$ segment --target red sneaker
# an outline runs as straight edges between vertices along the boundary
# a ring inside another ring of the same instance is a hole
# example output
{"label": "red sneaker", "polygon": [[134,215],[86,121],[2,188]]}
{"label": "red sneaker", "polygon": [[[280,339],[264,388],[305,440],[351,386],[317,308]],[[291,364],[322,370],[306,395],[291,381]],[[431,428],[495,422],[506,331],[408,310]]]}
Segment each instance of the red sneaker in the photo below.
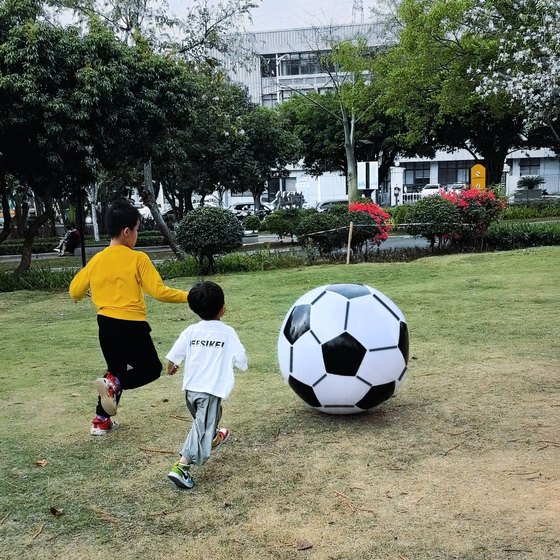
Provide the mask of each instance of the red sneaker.
{"label": "red sneaker", "polygon": [[212,450],[214,451],[224,443],[226,442],[229,437],[230,433],[229,429],[225,428],[218,428],[216,431],[216,435],[212,442]]}
{"label": "red sneaker", "polygon": [[107,372],[104,378],[99,378],[95,380],[94,385],[100,398],[101,404],[102,407],[109,416],[113,416],[117,414],[118,398],[121,392],[120,384],[118,378]]}
{"label": "red sneaker", "polygon": [[115,429],[118,427],[118,423],[110,418],[101,418],[97,416],[92,419],[91,424],[90,434],[94,436],[98,436],[105,435],[110,431]]}

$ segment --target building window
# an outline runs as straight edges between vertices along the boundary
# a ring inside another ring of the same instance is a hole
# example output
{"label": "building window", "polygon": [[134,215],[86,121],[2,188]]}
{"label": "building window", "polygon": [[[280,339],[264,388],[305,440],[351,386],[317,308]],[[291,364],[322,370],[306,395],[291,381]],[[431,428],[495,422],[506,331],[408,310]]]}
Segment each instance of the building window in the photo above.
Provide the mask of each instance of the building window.
{"label": "building window", "polygon": [[468,183],[469,173],[469,162],[465,161],[446,161],[438,163],[438,182],[444,185],[456,183]]}
{"label": "building window", "polygon": [[528,158],[520,160],[520,176],[533,175],[540,175],[540,158]]}
{"label": "building window", "polygon": [[[280,64],[278,76],[290,76],[320,74],[326,73],[326,68],[321,60],[322,53],[308,52],[292,53],[265,55],[261,55],[261,77],[276,77],[276,66],[278,60]],[[334,71],[334,65],[329,65],[329,71]]]}
{"label": "building window", "polygon": [[430,182],[430,162],[413,162],[404,164],[405,170],[404,182],[408,192],[414,192]]}
{"label": "building window", "polygon": [[[268,94],[262,95],[261,102],[262,100],[262,105],[265,107],[272,107],[276,105],[277,103],[277,96],[274,92],[274,94]],[[281,95],[281,101],[282,99],[282,93]]]}

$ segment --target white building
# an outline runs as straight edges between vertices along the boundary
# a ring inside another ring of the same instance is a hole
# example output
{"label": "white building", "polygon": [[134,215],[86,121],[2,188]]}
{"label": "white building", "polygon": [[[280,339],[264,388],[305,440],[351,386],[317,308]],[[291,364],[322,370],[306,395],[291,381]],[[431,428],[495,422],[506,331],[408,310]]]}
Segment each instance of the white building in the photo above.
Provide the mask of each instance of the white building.
{"label": "white building", "polygon": [[[382,29],[378,24],[359,23],[320,28],[306,28],[261,32],[247,35],[247,40],[252,50],[260,55],[249,68],[237,70],[231,77],[247,86],[252,100],[264,106],[272,106],[279,103],[300,91],[310,90],[325,91],[333,87],[330,77],[320,69],[316,61],[316,53],[328,51],[331,45],[341,40],[353,38],[358,34],[362,35],[373,49],[383,44]],[[434,159],[418,158],[403,158],[392,168],[390,180],[378,188],[377,199],[381,205],[392,205],[415,200],[414,193],[427,183],[470,183],[470,169],[475,163],[473,156],[467,150],[458,150],[452,153],[439,152]],[[523,150],[512,152],[506,159],[503,179],[508,196],[514,193],[520,177],[526,175],[540,175],[546,182],[541,186],[551,194],[560,194],[560,158],[550,150],[537,150]],[[347,196],[345,178],[337,174],[326,174],[317,179],[306,175],[302,168],[292,168],[289,177],[270,180],[268,192],[263,200],[271,200],[279,190],[283,192],[302,192],[308,204],[313,205],[326,200],[342,199]],[[230,195],[227,202],[231,203],[248,198],[248,192],[241,195]]]}

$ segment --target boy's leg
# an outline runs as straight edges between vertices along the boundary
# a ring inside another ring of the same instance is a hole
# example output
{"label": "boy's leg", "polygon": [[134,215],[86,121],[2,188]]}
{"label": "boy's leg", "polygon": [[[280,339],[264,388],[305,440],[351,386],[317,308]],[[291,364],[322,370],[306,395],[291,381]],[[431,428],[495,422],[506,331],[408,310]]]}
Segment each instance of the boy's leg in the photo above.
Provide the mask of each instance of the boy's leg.
{"label": "boy's leg", "polygon": [[162,365],[150,335],[151,329],[148,323],[144,321],[127,321],[110,318],[98,315],[100,345],[107,364],[107,370],[118,379],[122,390],[133,389],[145,385],[159,378],[162,369]]}
{"label": "boy's leg", "polygon": [[186,391],[186,404],[193,418],[192,425],[180,453],[183,458],[189,463],[200,465],[204,464],[210,455],[212,448],[212,443],[216,435],[217,423],[221,414],[221,398],[205,393]]}
{"label": "boy's leg", "polygon": [[127,341],[126,328],[127,321],[122,321],[98,315],[97,319],[99,330],[99,341],[101,349],[107,365],[107,372],[104,377],[96,380],[95,386],[100,396],[98,399],[96,410],[96,417],[101,419],[106,418],[115,414],[117,405],[120,399],[120,377],[123,371],[126,371],[126,359],[122,342]]}

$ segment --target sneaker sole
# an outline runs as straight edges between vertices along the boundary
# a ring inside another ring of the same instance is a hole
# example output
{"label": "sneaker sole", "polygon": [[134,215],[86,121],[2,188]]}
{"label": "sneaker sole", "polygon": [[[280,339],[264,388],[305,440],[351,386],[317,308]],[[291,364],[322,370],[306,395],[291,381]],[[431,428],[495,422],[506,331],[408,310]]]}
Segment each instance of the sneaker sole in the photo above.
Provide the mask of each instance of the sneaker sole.
{"label": "sneaker sole", "polygon": [[95,437],[107,435],[108,433],[113,431],[118,428],[119,424],[115,421],[113,421],[113,425],[110,429],[106,429],[96,428],[92,427],[90,430],[90,435],[95,436]]}
{"label": "sneaker sole", "polygon": [[231,432],[228,431],[227,434],[224,439],[213,447],[212,448],[212,452],[216,452],[220,447],[228,441]]}
{"label": "sneaker sole", "polygon": [[191,483],[189,486],[185,481],[184,479],[172,471],[167,474],[169,480],[173,482],[177,487],[184,489],[191,489],[195,486],[194,480],[191,479]]}
{"label": "sneaker sole", "polygon": [[109,397],[107,394],[105,381],[102,377],[94,381],[94,386],[100,398],[102,408],[106,411],[109,416],[113,416],[117,414],[117,405],[114,399]]}

